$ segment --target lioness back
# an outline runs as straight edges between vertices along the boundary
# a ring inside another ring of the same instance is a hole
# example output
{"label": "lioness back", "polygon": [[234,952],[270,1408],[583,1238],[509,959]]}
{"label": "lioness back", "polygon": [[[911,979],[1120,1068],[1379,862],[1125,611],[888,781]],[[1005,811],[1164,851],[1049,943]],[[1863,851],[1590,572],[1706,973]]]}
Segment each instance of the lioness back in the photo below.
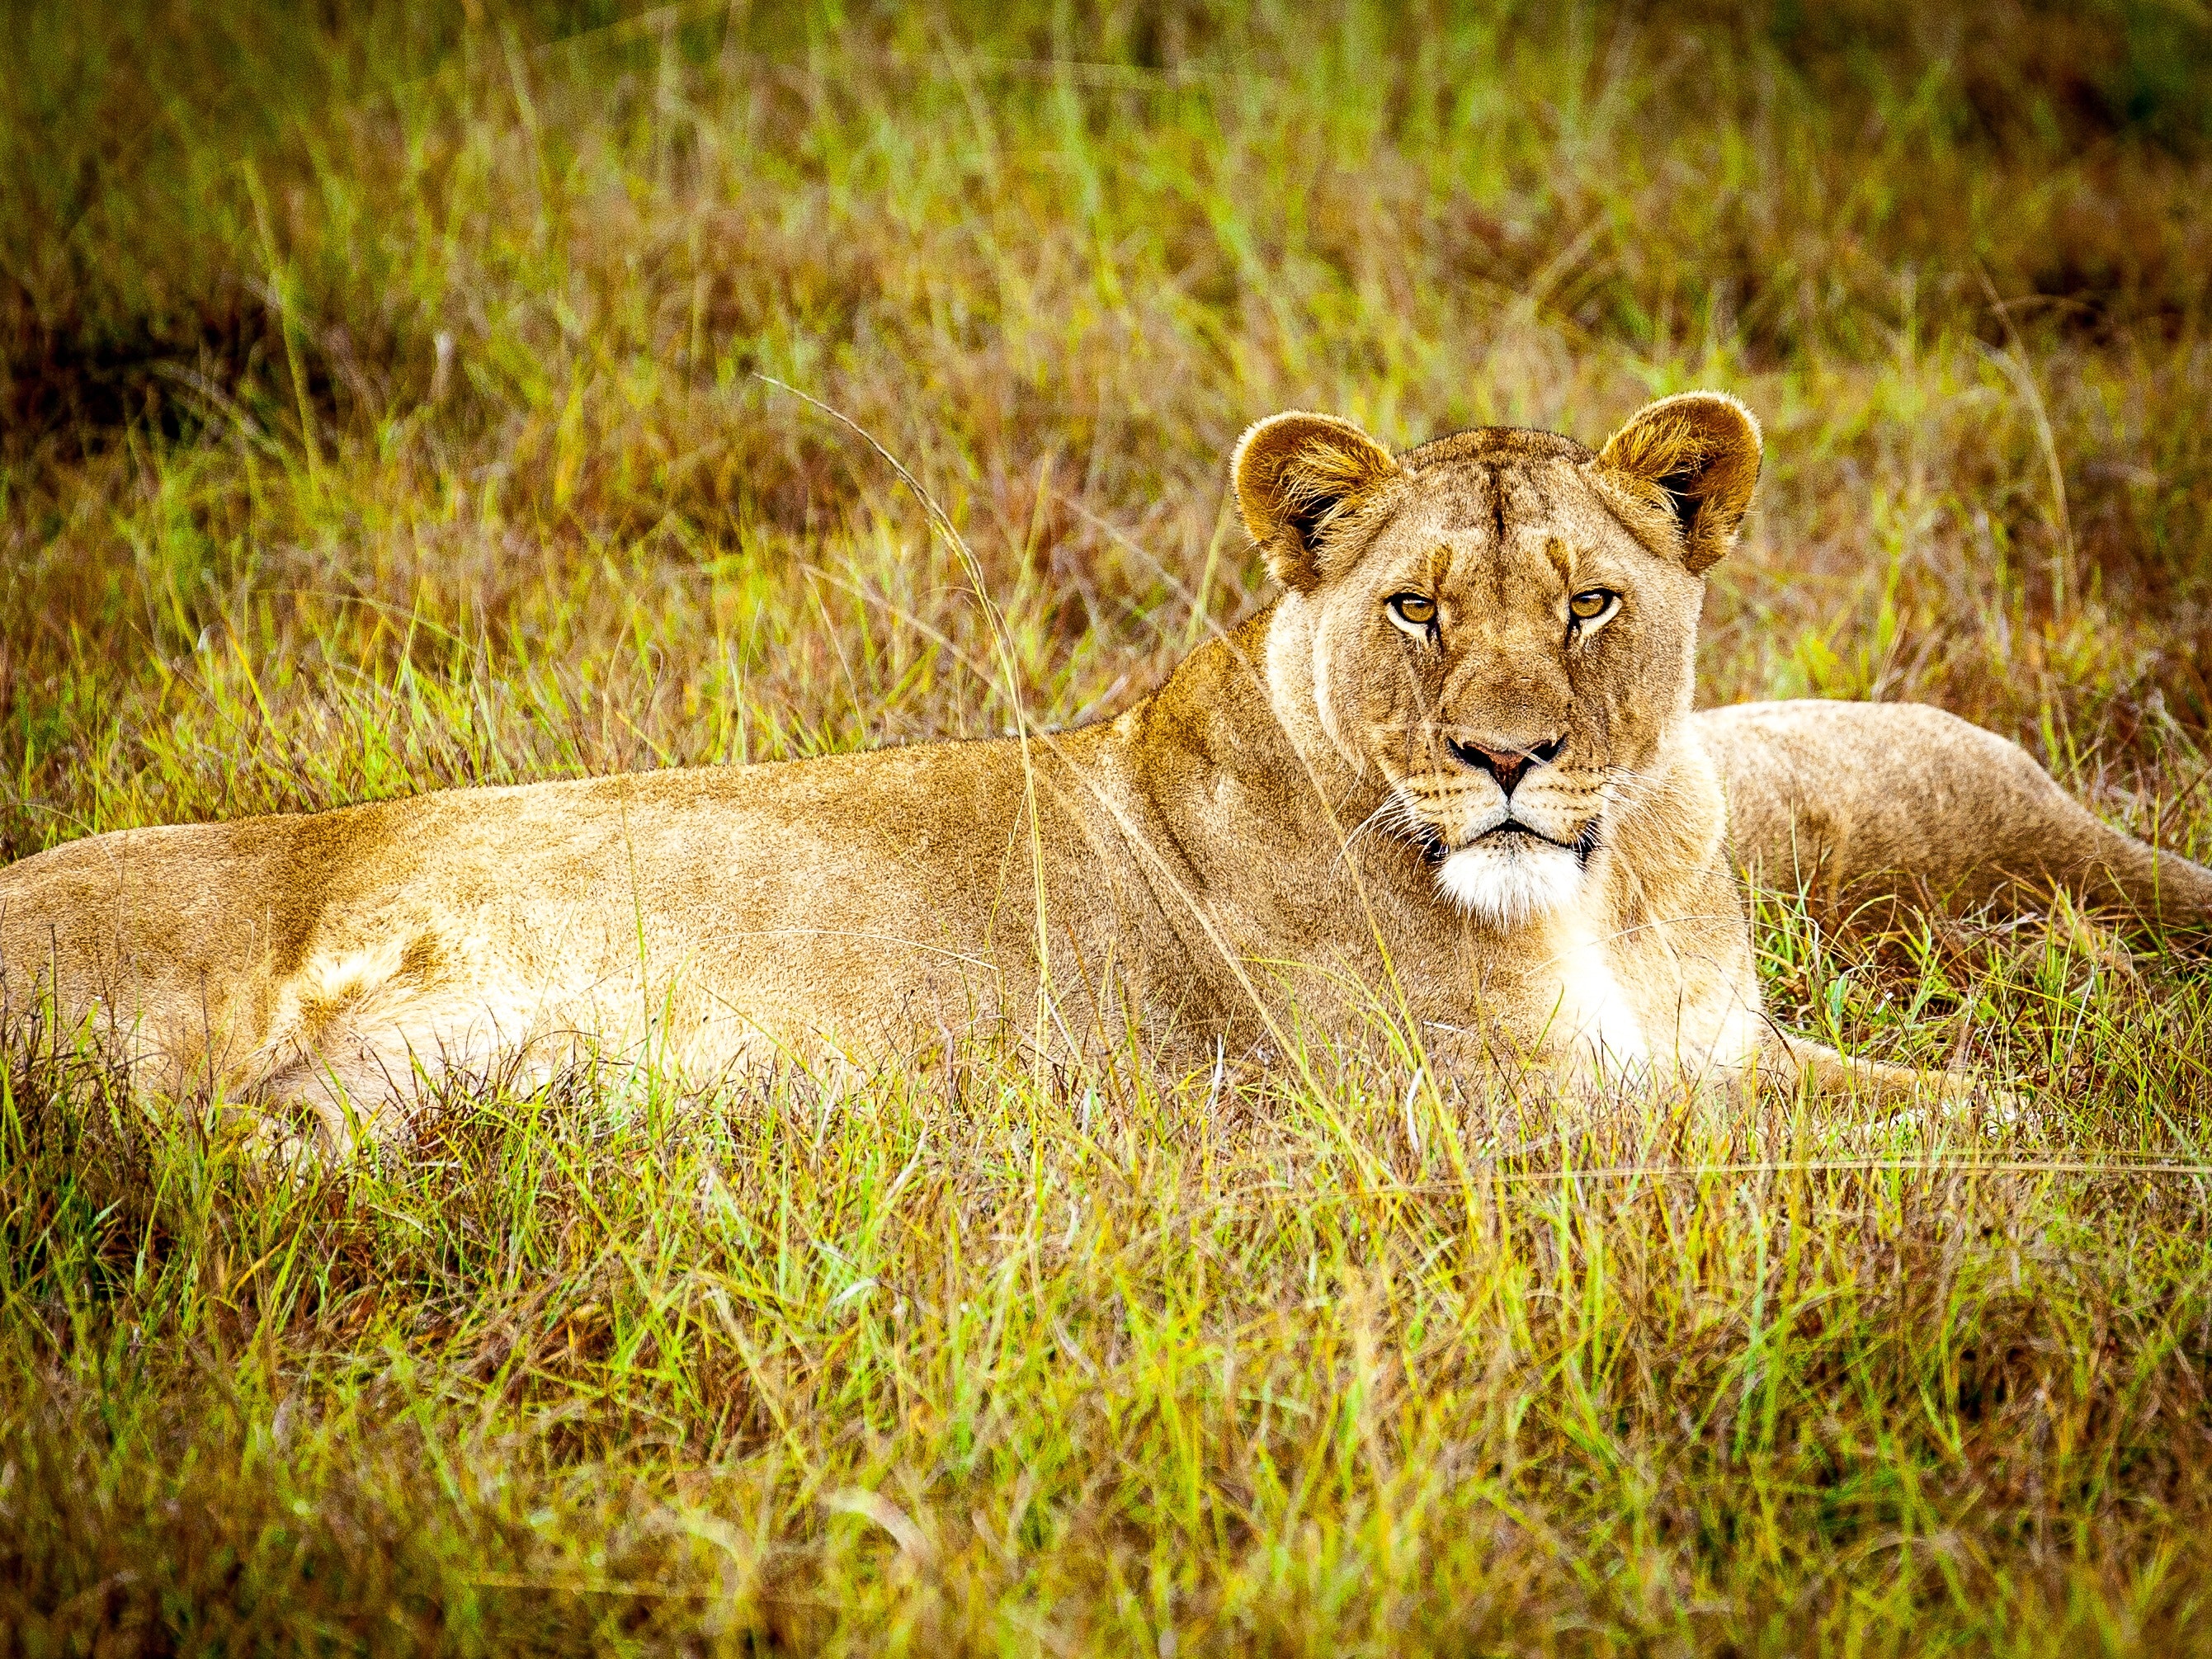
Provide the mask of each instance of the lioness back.
{"label": "lioness back", "polygon": [[[315,1092],[317,1074],[372,1100],[408,1083],[415,1066],[488,1068],[532,1047],[539,1070],[564,1062],[583,1034],[620,1051],[649,1036],[673,1054],[742,1062],[865,1011],[876,1024],[963,1022],[1000,999],[1006,945],[1035,937],[1030,913],[1003,902],[1006,867],[1030,860],[1024,774],[1016,744],[935,744],[781,764],[671,770],[623,777],[436,793],[316,815],[118,832],[60,847],[0,872],[0,947],[11,998],[52,990],[69,1013],[109,1025],[155,1086]],[[1079,737],[1034,758],[1040,839],[1063,915],[1098,909],[1112,881],[1079,845],[1091,825],[1069,793],[1091,747]]]}
{"label": "lioness back", "polygon": [[1032,1024],[1041,983],[1091,995],[1144,994],[1192,1030],[1235,1034],[1254,1012],[1240,955],[1280,940],[1325,963],[1372,957],[1375,940],[1344,928],[1355,873],[1325,856],[1253,858],[1268,836],[1318,855],[1327,830],[1287,744],[1262,728],[1264,619],[1243,635],[1201,647],[1165,692],[1113,722],[1023,741],[935,743],[810,760],[441,793],[319,814],[115,832],[61,846],[0,871],[0,990],[18,1012],[49,996],[72,1027],[88,1027],[151,1088],[308,1103],[337,1131],[349,1111],[365,1119],[448,1071],[544,1076],[587,1053],[669,1063],[697,1078],[832,1056],[864,1062],[1006,1022]]}

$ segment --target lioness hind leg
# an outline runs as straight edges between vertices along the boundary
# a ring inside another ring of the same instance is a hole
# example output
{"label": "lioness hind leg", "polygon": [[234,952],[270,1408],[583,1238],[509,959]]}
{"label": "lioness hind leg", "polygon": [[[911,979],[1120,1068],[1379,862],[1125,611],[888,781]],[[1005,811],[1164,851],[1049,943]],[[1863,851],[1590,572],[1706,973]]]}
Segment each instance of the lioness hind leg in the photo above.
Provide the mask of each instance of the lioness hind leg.
{"label": "lioness hind leg", "polygon": [[2069,795],[2021,746],[1931,706],[1810,701],[1737,706],[1698,716],[1699,733],[1726,775],[1738,860],[1771,884],[1811,878],[1832,892],[1889,891],[1966,908],[1994,899],[2047,905],[2057,890],[2136,922],[2189,934],[2212,935],[2212,869],[2110,828]]}
{"label": "lioness hind leg", "polygon": [[[2092,908],[2118,912],[2126,921],[2201,938],[2212,934],[2212,871],[2177,853],[2155,848],[2105,823],[2070,796],[2027,753],[2008,742],[1996,787],[1986,793],[2004,815],[1991,825],[1991,836],[2003,846],[1997,867],[2045,899],[2055,893],[2076,898]],[[2059,919],[2079,934],[2081,919],[2072,905],[2057,904]]]}
{"label": "lioness hind leg", "polygon": [[404,1126],[410,1057],[403,1053],[397,1066],[366,1042],[342,1041],[322,1051],[301,1051],[268,1077],[257,1093],[272,1124],[297,1121],[298,1128],[277,1133],[322,1158],[342,1159],[392,1138]]}

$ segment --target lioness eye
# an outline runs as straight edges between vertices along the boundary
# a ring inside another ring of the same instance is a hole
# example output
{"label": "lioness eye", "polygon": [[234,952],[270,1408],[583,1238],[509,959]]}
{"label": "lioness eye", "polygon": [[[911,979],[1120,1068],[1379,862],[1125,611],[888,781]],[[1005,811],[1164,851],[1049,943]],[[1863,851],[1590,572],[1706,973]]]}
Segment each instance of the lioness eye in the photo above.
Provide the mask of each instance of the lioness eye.
{"label": "lioness eye", "polygon": [[1425,627],[1434,621],[1437,611],[1435,602],[1427,597],[1412,593],[1401,593],[1391,598],[1388,602],[1389,607],[1401,622],[1415,627]]}
{"label": "lioness eye", "polygon": [[1587,622],[1596,618],[1607,611],[1617,596],[1607,590],[1593,589],[1577,593],[1570,600],[1571,613],[1576,619]]}

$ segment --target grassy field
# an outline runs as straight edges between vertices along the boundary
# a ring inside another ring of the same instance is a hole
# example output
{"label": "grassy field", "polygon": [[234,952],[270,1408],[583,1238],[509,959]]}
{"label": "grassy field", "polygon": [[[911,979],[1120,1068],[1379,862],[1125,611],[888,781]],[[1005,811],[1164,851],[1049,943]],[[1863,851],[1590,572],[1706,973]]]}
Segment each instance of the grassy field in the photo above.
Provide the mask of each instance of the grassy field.
{"label": "grassy field", "polygon": [[[918,7],[337,8],[129,1],[113,9],[10,4],[0,124],[0,858],[119,826],[306,809],[452,786],[814,753],[1115,711],[1266,590],[1224,497],[1224,454],[1244,422],[1284,406],[1340,410],[1399,444],[1479,422],[1540,424],[1594,441],[1651,394],[1712,385],[1757,410],[1770,446],[1760,502],[1709,600],[1700,702],[1802,695],[1933,700],[2024,741],[2109,819],[2203,860],[2212,840],[2212,25],[2189,6],[1645,9]],[[691,1097],[638,1075],[453,1090],[389,1156],[283,1182],[178,1109],[149,1112],[18,1019],[0,1092],[0,1653],[684,1651],[2057,1654],[2212,1651],[2212,978],[2147,945],[2130,963],[2029,917],[1868,928],[1769,896],[1758,939],[1781,1017],[1869,1053],[1973,1059],[2046,1103],[2033,1131],[1864,1133],[1865,1112],[1771,1095],[1741,1121],[1669,1100],[1551,1108],[1455,1088],[1356,1032],[1312,1032],[1303,1066],[1175,1075],[1134,1044],[1080,1073],[977,1054],[954,1075]],[[872,431],[947,504],[1010,626],[1021,684],[998,678],[969,580],[866,446],[762,376],[818,397]]]}

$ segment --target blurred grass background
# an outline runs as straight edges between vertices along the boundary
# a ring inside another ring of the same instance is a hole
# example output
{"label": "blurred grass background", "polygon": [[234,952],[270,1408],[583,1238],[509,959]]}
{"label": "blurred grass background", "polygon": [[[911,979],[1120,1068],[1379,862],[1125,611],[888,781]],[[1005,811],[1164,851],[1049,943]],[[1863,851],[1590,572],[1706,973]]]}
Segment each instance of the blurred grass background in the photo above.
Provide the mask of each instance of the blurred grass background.
{"label": "blurred grass background", "polygon": [[[1709,599],[1699,696],[1923,697],[2023,739],[2111,820],[2204,859],[2212,702],[2212,19],[2200,5],[1460,7],[272,5],[131,0],[103,9],[9,4],[0,149],[0,856],[123,825],[306,809],[430,787],[816,752],[1006,726],[965,580],[872,457],[764,374],[860,421],[948,504],[1012,623],[1030,712],[1064,723],[1121,708],[1265,588],[1225,498],[1224,454],[1245,422],[1285,406],[1341,411],[1400,445],[1478,422],[1537,424],[1594,441],[1650,395],[1713,385],[1754,407],[1770,446],[1759,507]],[[1319,1084],[1159,1076],[1142,1057],[1041,1087],[1020,1068],[701,1101],[585,1077],[537,1097],[457,1090],[404,1158],[276,1188],[177,1114],[149,1118],[17,1029],[0,1118],[0,1620],[15,1652],[485,1650],[2148,1653],[2202,1646],[2212,1535],[2212,1303],[2197,1103],[2212,1076],[2212,1003],[2200,971],[2078,957],[2070,937],[1990,922],[1869,935],[1775,899],[1759,933],[1770,995],[1799,1026],[1898,1054],[1978,1056],[2058,1103],[2049,1145],[1861,1146],[1781,1096],[1759,1122],[1717,1126],[1662,1103],[1540,1121],[1316,1033]]]}

